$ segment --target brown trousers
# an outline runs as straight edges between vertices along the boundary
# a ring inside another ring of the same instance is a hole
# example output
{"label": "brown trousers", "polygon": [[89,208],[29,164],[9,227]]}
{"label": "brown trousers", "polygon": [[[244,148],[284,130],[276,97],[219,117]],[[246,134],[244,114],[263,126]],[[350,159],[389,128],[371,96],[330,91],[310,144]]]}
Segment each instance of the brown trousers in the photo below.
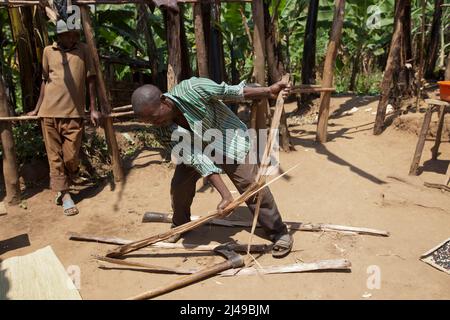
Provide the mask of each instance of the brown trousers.
{"label": "brown trousers", "polygon": [[[191,212],[190,208],[196,191],[196,182],[201,176],[195,169],[184,164],[179,164],[176,167],[171,184],[171,196],[173,213],[173,225],[178,226],[190,221]],[[283,222],[273,197],[268,187],[261,190],[262,197],[258,219],[258,222],[269,236],[275,234],[282,232],[287,232],[287,227]],[[255,181],[258,169],[257,165],[245,164],[224,164],[219,165],[231,180],[241,195],[251,183]],[[246,201],[246,203],[252,213],[255,214],[256,202],[255,196]]]}
{"label": "brown trousers", "polygon": [[43,134],[50,170],[50,186],[53,191],[68,191],[71,183],[71,178],[76,175],[79,169],[79,153],[81,145],[83,128],[83,119],[75,118],[42,118],[41,122]]}

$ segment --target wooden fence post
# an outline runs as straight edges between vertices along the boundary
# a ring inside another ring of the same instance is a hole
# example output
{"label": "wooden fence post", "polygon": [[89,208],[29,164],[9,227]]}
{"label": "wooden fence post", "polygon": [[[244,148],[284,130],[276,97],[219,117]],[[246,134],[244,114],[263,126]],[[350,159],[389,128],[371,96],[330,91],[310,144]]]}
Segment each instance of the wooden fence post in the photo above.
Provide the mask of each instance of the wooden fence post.
{"label": "wooden fence post", "polygon": [[[101,66],[95,41],[92,23],[89,13],[89,8],[85,6],[81,6],[82,23],[88,47],[91,55],[93,59],[97,77],[97,90],[101,108],[103,113],[107,114],[111,113],[111,105],[109,100]],[[105,136],[108,146],[109,151],[111,156],[111,160],[114,177],[116,182],[123,181],[124,177],[120,154],[113,127],[112,118],[104,118],[104,124]]]}
{"label": "wooden fence post", "polygon": [[380,100],[378,105],[373,134],[377,135],[382,133],[386,114],[386,108],[389,100],[389,96],[394,72],[397,68],[399,62],[401,46],[401,35],[403,31],[403,13],[406,6],[406,1],[398,1],[398,2],[395,14],[395,24],[388,57],[381,86],[381,93]]}
{"label": "wooden fence post", "polygon": [[167,90],[171,90],[174,86],[180,82],[182,73],[181,52],[180,29],[180,18],[179,14],[174,13],[170,10],[166,10],[165,14],[166,16],[166,31],[167,35],[168,55],[167,87]]}
{"label": "wooden fence post", "polygon": [[[335,0],[335,10],[330,40],[328,46],[327,53],[324,65],[322,87],[333,87],[333,79],[334,67],[338,49],[341,38],[345,9],[345,0]],[[322,92],[321,96],[318,122],[316,138],[317,142],[325,143],[327,140],[327,129],[331,96],[331,92]]]}
{"label": "wooden fence post", "polygon": [[[0,124],[0,137],[2,145],[3,171],[6,193],[6,198],[9,205],[17,205],[20,201],[20,188],[18,170],[13,136],[11,123],[7,121],[2,121]],[[6,88],[1,73],[0,76],[0,116],[9,116],[8,99],[6,92]]]}
{"label": "wooden fence post", "polygon": [[[253,40],[254,60],[254,68],[253,73],[256,83],[265,86],[265,54],[266,56],[265,47],[264,13],[264,9],[262,0],[254,0],[252,3],[252,8],[254,24]],[[252,105],[252,128],[257,129],[266,129],[267,127],[266,121],[267,103],[268,103],[267,99],[261,99]]]}
{"label": "wooden fence post", "polygon": [[197,61],[198,71],[199,77],[209,78],[208,61],[208,54],[207,56],[205,37],[204,30],[202,14],[202,7],[201,3],[194,3],[193,6],[194,18],[194,22],[196,50]]}

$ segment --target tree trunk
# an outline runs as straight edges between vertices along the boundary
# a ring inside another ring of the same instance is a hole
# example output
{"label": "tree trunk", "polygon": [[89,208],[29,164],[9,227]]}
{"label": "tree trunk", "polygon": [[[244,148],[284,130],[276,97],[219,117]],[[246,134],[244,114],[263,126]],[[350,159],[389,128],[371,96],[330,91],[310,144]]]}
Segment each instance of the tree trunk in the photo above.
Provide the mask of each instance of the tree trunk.
{"label": "tree trunk", "polygon": [[[319,0],[310,0],[308,9],[308,13],[304,38],[303,54],[302,59],[302,67],[301,74],[302,84],[315,84],[316,82],[315,70],[316,48],[316,41],[317,21],[319,4]],[[297,101],[297,109],[300,110],[303,105],[308,105],[314,95],[308,94],[301,94],[299,99]]]}
{"label": "tree trunk", "polygon": [[[85,6],[81,6],[81,13],[83,28],[89,52],[93,59],[96,72],[96,80],[97,91],[102,113],[107,114],[111,113],[111,107],[101,67],[97,49],[94,36],[94,32],[92,26],[92,22],[90,16],[89,7]],[[124,175],[121,161],[120,154],[113,127],[112,118],[108,117],[104,119],[105,136],[107,143],[109,152],[111,156],[111,161],[114,177],[116,182],[120,182],[124,180]]]}
{"label": "tree trunk", "polygon": [[[335,0],[335,9],[331,34],[330,41],[328,45],[327,53],[324,65],[323,72],[322,87],[333,87],[333,76],[336,57],[342,34],[342,30],[345,10],[345,0]],[[331,96],[331,92],[323,92],[321,95],[318,124],[316,138],[317,142],[325,143],[327,140],[327,128]]]}
{"label": "tree trunk", "polygon": [[31,13],[31,7],[9,8],[9,12],[13,36],[14,40],[16,44],[19,63],[20,77],[22,93],[22,101],[23,111],[26,112],[33,110],[35,106],[39,94],[39,90],[36,84],[38,78],[39,84],[41,80],[37,72],[36,67],[38,65],[34,50],[35,46],[32,42],[32,36],[29,31],[34,29],[25,23],[27,20],[30,24],[32,22]]}
{"label": "tree trunk", "polygon": [[[11,205],[17,205],[20,201],[20,188],[18,171],[14,141],[12,130],[11,122],[7,121],[2,121],[0,124],[0,137],[2,145],[3,167],[3,172],[5,184],[7,202]],[[4,117],[10,116],[8,105],[8,100],[5,86],[2,75],[0,73],[0,116]]]}
{"label": "tree trunk", "polygon": [[381,133],[383,129],[386,112],[386,108],[389,100],[394,72],[398,71],[401,51],[401,39],[403,30],[403,18],[407,1],[398,1],[398,5],[396,7],[394,22],[394,32],[392,38],[388,57],[381,86],[381,97],[378,106],[374,129],[374,134],[377,135]]}
{"label": "tree trunk", "polygon": [[165,10],[166,24],[166,28],[168,51],[168,60],[167,83],[167,89],[170,90],[177,84],[181,81],[182,70],[181,53],[180,28],[180,18],[179,14],[175,14],[169,10]]}
{"label": "tree trunk", "polygon": [[151,80],[153,85],[159,86],[158,76],[159,62],[156,45],[153,36],[152,31],[148,24],[149,20],[149,16],[147,6],[144,4],[138,4],[138,8],[139,16],[140,17],[138,27],[144,34],[146,42],[148,59],[151,66]]}
{"label": "tree trunk", "polygon": [[194,20],[195,38],[196,46],[197,68],[199,77],[209,78],[208,61],[207,57],[206,42],[205,38],[203,21],[202,10],[202,5],[199,3],[193,3]]}
{"label": "tree trunk", "polygon": [[429,40],[426,47],[427,48],[426,53],[425,65],[424,76],[427,79],[432,79],[434,76],[434,71],[436,63],[438,57],[440,37],[441,20],[442,14],[442,9],[441,5],[443,4],[443,0],[435,0],[435,6],[432,25],[430,36]]}

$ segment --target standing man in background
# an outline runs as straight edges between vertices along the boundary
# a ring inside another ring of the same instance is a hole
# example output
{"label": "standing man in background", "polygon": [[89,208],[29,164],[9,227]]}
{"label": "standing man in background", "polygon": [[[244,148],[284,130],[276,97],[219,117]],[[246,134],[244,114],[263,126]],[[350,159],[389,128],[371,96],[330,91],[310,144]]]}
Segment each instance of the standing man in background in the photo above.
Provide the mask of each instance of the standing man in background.
{"label": "standing man in background", "polygon": [[72,180],[79,172],[79,153],[82,141],[83,125],[83,117],[85,113],[86,89],[86,82],[88,86],[90,101],[90,118],[94,126],[98,126],[101,116],[100,112],[95,110],[95,74],[94,64],[85,44],[80,42],[80,27],[76,25],[70,28],[68,23],[62,20],[57,20],[57,41],[44,49],[42,62],[43,66],[43,81],[41,87],[39,99],[35,109],[27,115],[38,115],[41,119],[42,130],[50,169],[50,188],[57,193],[55,201],[57,205],[62,205],[64,214],[68,216],[79,214],[69,191]]}

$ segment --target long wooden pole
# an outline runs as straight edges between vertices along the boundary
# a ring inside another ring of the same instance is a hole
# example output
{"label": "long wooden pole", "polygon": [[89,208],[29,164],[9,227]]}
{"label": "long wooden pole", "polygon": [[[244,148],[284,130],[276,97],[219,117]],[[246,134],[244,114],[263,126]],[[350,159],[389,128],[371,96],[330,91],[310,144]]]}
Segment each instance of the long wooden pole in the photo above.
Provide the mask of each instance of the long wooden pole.
{"label": "long wooden pole", "polygon": [[373,134],[377,135],[382,133],[386,114],[386,108],[389,100],[389,96],[393,79],[393,75],[400,57],[400,50],[401,34],[403,30],[403,22],[402,18],[406,4],[404,0],[398,2],[395,15],[395,24],[388,57],[382,83],[381,84],[381,95],[377,110]]}
{"label": "long wooden pole", "polygon": [[[327,53],[324,65],[322,84],[323,87],[332,87],[333,83],[333,75],[335,62],[341,38],[345,11],[345,0],[335,0],[335,10],[331,34],[330,40],[328,46]],[[316,139],[318,142],[325,143],[327,140],[327,129],[331,96],[331,92],[323,92],[321,95],[318,124],[317,128]]]}
{"label": "long wooden pole", "polygon": [[166,32],[167,36],[168,56],[167,86],[167,90],[171,90],[176,84],[180,83],[182,71],[181,52],[180,29],[180,16],[170,11],[165,11],[166,19]]}
{"label": "long wooden pole", "polygon": [[[93,59],[96,71],[97,87],[98,96],[100,103],[101,109],[104,114],[109,114],[111,111],[111,106],[108,98],[107,91],[101,67],[98,53],[95,41],[93,29],[88,7],[82,5],[81,10],[82,22],[88,48]],[[110,154],[113,172],[115,181],[119,182],[124,180],[124,174],[121,161],[120,154],[113,127],[112,118],[108,117],[104,121],[105,136]]]}
{"label": "long wooden pole", "polygon": [[[162,1],[144,0],[72,0],[72,5],[78,5],[101,4],[115,4],[119,5],[122,4],[126,4],[137,3],[137,4],[145,2],[146,3],[160,2]],[[21,6],[40,5],[42,2],[42,0],[0,0],[0,6]],[[213,2],[217,0],[177,0],[176,3],[192,3]],[[252,0],[221,0],[221,2],[239,2],[243,3],[248,2],[252,2]]]}
{"label": "long wooden pole", "polygon": [[207,55],[205,38],[203,21],[202,16],[202,7],[200,3],[193,4],[194,20],[195,38],[198,73],[200,77],[204,77],[208,78],[209,76],[208,63],[208,59]]}
{"label": "long wooden pole", "polygon": [[[260,84],[262,86],[266,86],[265,59],[266,54],[265,45],[264,9],[262,0],[255,0],[252,2],[252,6],[254,25],[253,39],[254,61],[254,66],[253,75],[256,83]],[[252,105],[252,120],[253,128],[258,130],[267,128],[266,121],[267,99],[261,99]]]}
{"label": "long wooden pole", "polygon": [[[6,193],[7,203],[13,205],[20,203],[20,188],[14,141],[11,124],[7,122],[0,122],[0,137],[2,145],[3,171]],[[0,116],[9,116],[8,105],[8,99],[4,82],[1,73],[0,76]]]}
{"label": "long wooden pole", "polygon": [[424,61],[424,56],[425,34],[426,12],[426,0],[421,0],[421,32],[419,50],[419,60],[418,73],[418,77],[417,82],[418,80],[416,103],[416,108],[415,112],[418,112],[419,108],[419,104],[421,96],[423,83]]}

